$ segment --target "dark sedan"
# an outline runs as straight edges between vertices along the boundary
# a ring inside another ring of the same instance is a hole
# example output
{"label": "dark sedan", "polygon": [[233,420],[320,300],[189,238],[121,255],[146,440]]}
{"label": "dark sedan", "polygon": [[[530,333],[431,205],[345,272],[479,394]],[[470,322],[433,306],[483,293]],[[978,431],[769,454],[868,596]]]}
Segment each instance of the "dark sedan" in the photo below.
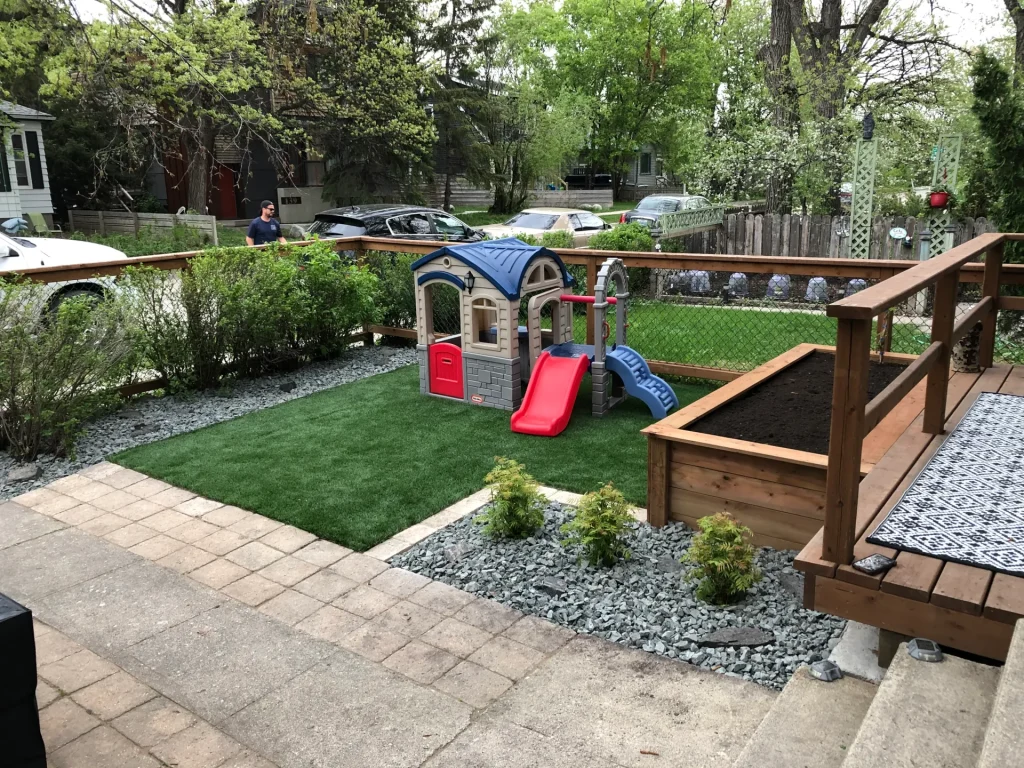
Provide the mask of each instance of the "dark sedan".
{"label": "dark sedan", "polygon": [[704,197],[688,195],[684,196],[676,195],[651,195],[646,197],[633,209],[622,214],[620,218],[620,224],[635,222],[650,229],[656,233],[659,229],[658,222],[662,214],[711,207],[711,202]]}
{"label": "dark sedan", "polygon": [[371,204],[330,209],[317,214],[312,224],[301,228],[303,236],[318,236],[322,239],[362,236],[434,241],[475,242],[483,239],[483,235],[454,216],[441,210],[418,206],[387,204]]}

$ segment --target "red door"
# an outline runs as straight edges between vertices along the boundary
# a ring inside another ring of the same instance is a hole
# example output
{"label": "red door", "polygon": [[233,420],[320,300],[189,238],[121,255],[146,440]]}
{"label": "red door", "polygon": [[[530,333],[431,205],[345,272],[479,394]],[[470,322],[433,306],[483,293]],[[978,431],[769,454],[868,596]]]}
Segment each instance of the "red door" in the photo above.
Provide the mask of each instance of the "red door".
{"label": "red door", "polygon": [[442,342],[431,345],[428,349],[429,369],[429,385],[431,393],[460,399],[464,398],[464,392],[462,358],[460,347],[449,343]]}

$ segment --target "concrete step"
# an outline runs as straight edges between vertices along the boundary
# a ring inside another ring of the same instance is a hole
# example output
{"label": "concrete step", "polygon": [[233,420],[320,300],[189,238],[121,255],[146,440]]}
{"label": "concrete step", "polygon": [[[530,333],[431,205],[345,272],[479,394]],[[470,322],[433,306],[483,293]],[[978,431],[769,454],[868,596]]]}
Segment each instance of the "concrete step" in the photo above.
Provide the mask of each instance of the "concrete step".
{"label": "concrete step", "polygon": [[981,751],[999,677],[999,669],[947,655],[941,663],[920,662],[909,656],[906,645],[902,643],[883,680],[841,768],[970,768],[975,766]]}
{"label": "concrete step", "polygon": [[847,677],[829,684],[812,678],[806,667],[801,667],[791,678],[735,762],[733,768],[839,768],[877,691],[876,685]]}
{"label": "concrete step", "polygon": [[1024,737],[1021,730],[1021,723],[1024,718],[1024,622],[1017,622],[1005,665],[1002,669],[981,755],[978,764],[978,768],[1003,768],[1020,764],[1024,759]]}

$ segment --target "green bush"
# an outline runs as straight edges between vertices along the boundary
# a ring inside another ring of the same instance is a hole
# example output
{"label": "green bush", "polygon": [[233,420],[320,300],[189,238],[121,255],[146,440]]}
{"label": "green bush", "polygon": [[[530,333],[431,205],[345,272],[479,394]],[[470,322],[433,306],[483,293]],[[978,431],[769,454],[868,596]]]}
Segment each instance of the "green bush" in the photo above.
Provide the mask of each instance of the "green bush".
{"label": "green bush", "polygon": [[601,231],[590,239],[589,244],[590,249],[625,251],[640,251],[645,252],[652,251],[654,247],[654,242],[649,229],[637,223],[621,224],[609,230]]}
{"label": "green bush", "polygon": [[304,248],[302,252],[303,263],[298,274],[301,309],[297,331],[298,342],[305,355],[312,359],[331,358],[341,353],[347,347],[345,340],[364,324],[375,320],[379,280],[367,268],[354,265],[340,258],[330,244],[321,242]]}
{"label": "green bush", "polygon": [[544,499],[538,491],[538,484],[521,463],[502,457],[496,457],[495,466],[484,479],[491,491],[491,507],[476,520],[484,525],[484,533],[501,538],[525,538],[534,533],[544,522]]}
{"label": "green bush", "polygon": [[33,459],[40,453],[68,454],[86,421],[112,405],[118,397],[111,390],[128,379],[135,360],[133,328],[122,302],[115,297],[99,302],[89,297],[68,298],[54,311],[47,310],[47,287],[36,283],[4,283],[0,295],[0,431],[10,453],[17,458]]}
{"label": "green bush", "polygon": [[742,598],[746,591],[761,579],[761,572],[753,563],[755,551],[749,540],[752,535],[750,529],[737,523],[728,513],[722,513],[702,518],[698,522],[701,531],[694,539],[682,561],[697,565],[687,576],[688,580],[701,580],[696,591],[697,598],[717,604],[727,604],[735,602]]}
{"label": "green bush", "polygon": [[416,328],[416,318],[414,282],[410,266],[420,255],[415,254],[375,251],[366,252],[364,261],[369,271],[377,277],[379,285],[378,291],[377,309],[380,322],[385,326],[401,328]]}
{"label": "green bush", "polygon": [[563,525],[561,529],[567,536],[562,545],[578,545],[582,548],[590,565],[611,566],[621,558],[628,558],[630,553],[624,542],[630,524],[634,521],[629,506],[621,492],[615,489],[612,484],[607,484],[598,491],[586,494],[580,501],[574,519]]}
{"label": "green bush", "polygon": [[[139,234],[116,233],[107,235],[72,233],[71,239],[98,243],[120,250],[130,257],[194,251],[211,247],[210,237],[197,229],[186,226],[174,226],[171,230],[158,232],[150,227],[141,229]],[[226,230],[222,228],[218,234],[222,235]]]}

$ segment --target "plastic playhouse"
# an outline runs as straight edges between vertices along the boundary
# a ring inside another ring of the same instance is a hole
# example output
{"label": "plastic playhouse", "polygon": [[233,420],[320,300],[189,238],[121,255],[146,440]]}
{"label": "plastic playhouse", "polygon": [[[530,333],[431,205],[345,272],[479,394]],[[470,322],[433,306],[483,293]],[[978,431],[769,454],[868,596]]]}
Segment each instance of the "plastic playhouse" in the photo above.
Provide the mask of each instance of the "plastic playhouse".
{"label": "plastic playhouse", "polygon": [[[510,425],[515,432],[555,437],[567,427],[584,373],[592,372],[592,414],[602,416],[628,396],[638,397],[658,420],[679,406],[676,394],[666,382],[652,374],[644,358],[626,345],[628,284],[622,260],[609,259],[600,268],[593,297],[568,293],[573,281],[558,255],[547,248],[528,245],[515,238],[447,246],[418,259],[411,266],[414,277],[421,393],[514,411]],[[434,292],[440,284],[458,289],[461,333],[444,336],[434,332]],[[604,342],[597,345],[574,344],[572,303],[593,303],[595,336]],[[609,346],[610,327],[606,320],[609,305],[615,308],[615,338]],[[526,298],[526,326],[519,326],[521,301]],[[551,328],[541,328],[544,312],[550,312]],[[607,296],[614,285],[616,296]]]}

